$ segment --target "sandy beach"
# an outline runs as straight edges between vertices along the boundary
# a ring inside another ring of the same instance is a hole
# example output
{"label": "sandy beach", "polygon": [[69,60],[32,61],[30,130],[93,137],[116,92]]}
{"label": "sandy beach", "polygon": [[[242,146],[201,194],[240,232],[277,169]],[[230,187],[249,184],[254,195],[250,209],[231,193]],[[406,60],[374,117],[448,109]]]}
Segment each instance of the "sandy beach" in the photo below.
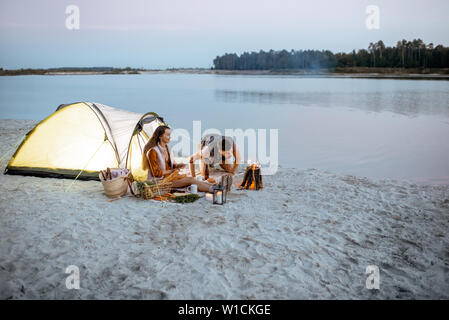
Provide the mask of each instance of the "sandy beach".
{"label": "sandy beach", "polygon": [[[303,170],[281,167],[275,176],[264,176],[264,189],[257,191],[232,191],[225,206],[216,206],[203,197],[192,204],[163,203],[139,199],[128,196],[112,202],[104,195],[101,183],[93,181],[75,181],[69,192],[65,192],[72,180],[0,175],[0,299],[449,299],[449,185],[418,185],[404,181],[376,180],[313,169]],[[0,123],[0,154],[4,155],[37,121],[2,119]],[[367,277],[365,270],[368,265],[378,265],[380,272],[380,290],[368,290],[365,285]],[[71,264],[80,268],[80,290],[66,289],[66,269]],[[3,170],[12,153],[0,163]]]}

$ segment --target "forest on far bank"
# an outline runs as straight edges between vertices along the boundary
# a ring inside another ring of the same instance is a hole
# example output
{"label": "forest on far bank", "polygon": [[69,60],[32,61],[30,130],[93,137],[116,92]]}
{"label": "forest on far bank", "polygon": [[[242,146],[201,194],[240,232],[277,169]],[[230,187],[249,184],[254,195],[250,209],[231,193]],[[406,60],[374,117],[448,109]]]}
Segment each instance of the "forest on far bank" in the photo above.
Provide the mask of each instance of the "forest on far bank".
{"label": "forest on far bank", "polygon": [[434,46],[433,43],[426,44],[420,39],[414,39],[413,41],[399,40],[396,45],[391,47],[386,47],[382,40],[374,43],[370,43],[367,49],[354,50],[349,53],[334,53],[328,50],[289,50],[271,51],[248,52],[238,55],[235,53],[227,53],[221,56],[217,56],[213,61],[214,69],[219,70],[268,70],[279,69],[283,70],[292,69],[327,69],[357,67],[368,68],[411,68],[415,69],[420,68],[426,69],[433,68],[449,68],[449,48],[442,45]]}

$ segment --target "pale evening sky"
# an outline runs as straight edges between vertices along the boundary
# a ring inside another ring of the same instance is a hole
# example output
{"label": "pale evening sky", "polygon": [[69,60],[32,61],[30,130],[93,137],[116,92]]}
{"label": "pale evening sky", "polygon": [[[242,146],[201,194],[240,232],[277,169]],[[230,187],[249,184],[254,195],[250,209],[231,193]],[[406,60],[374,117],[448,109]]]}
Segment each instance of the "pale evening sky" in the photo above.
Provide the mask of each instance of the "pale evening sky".
{"label": "pale evening sky", "polygon": [[[334,52],[348,51],[367,47],[370,42],[381,40],[388,46],[395,44],[398,40],[420,38],[426,43],[449,45],[449,36],[447,18],[449,14],[449,0],[371,0],[347,0],[343,1],[319,0],[310,1],[288,0],[229,0],[225,1],[203,0],[120,0],[0,0],[0,67],[5,69],[49,67],[98,66],[160,68],[183,67],[211,67],[214,58],[227,52],[241,53],[248,51],[291,49],[328,49]],[[368,30],[365,25],[367,5],[377,5],[380,10],[380,30]],[[67,5],[77,5],[80,11],[80,30],[70,30],[66,28],[66,9]]]}

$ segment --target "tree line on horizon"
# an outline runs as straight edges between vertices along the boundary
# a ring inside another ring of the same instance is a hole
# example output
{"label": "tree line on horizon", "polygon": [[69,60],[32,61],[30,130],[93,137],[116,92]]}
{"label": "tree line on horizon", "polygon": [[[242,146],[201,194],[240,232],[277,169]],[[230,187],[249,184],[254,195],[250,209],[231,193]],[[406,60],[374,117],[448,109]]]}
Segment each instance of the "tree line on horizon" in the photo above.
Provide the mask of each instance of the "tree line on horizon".
{"label": "tree line on horizon", "polygon": [[396,46],[386,47],[382,40],[374,43],[370,43],[367,49],[354,50],[349,53],[337,53],[335,54],[328,50],[288,50],[273,51],[245,52],[240,55],[233,53],[227,53],[221,56],[217,56],[213,61],[214,69],[221,70],[259,70],[288,69],[328,69],[350,67],[399,68],[449,68],[449,48],[442,45],[434,46],[433,42],[426,45],[421,39],[415,39],[411,41],[402,40],[397,42]]}
{"label": "tree line on horizon", "polygon": [[36,69],[28,68],[24,68],[12,70],[2,69],[4,68],[0,67],[0,76],[17,75],[42,75],[60,72],[95,72],[105,74],[138,74],[141,69],[137,69],[129,67],[124,68],[106,67],[64,67],[46,68],[48,69],[40,68]]}

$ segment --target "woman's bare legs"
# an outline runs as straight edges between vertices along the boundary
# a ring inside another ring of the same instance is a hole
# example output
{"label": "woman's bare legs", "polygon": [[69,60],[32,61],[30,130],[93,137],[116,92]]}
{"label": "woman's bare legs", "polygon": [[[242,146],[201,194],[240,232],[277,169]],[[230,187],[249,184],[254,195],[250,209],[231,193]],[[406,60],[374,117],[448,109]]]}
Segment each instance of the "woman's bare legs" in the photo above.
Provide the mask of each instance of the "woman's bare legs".
{"label": "woman's bare legs", "polygon": [[173,188],[179,188],[189,186],[193,184],[195,184],[198,186],[198,190],[201,192],[212,192],[212,187],[213,185],[207,182],[199,181],[192,177],[187,177],[180,179],[173,182],[172,185]]}

